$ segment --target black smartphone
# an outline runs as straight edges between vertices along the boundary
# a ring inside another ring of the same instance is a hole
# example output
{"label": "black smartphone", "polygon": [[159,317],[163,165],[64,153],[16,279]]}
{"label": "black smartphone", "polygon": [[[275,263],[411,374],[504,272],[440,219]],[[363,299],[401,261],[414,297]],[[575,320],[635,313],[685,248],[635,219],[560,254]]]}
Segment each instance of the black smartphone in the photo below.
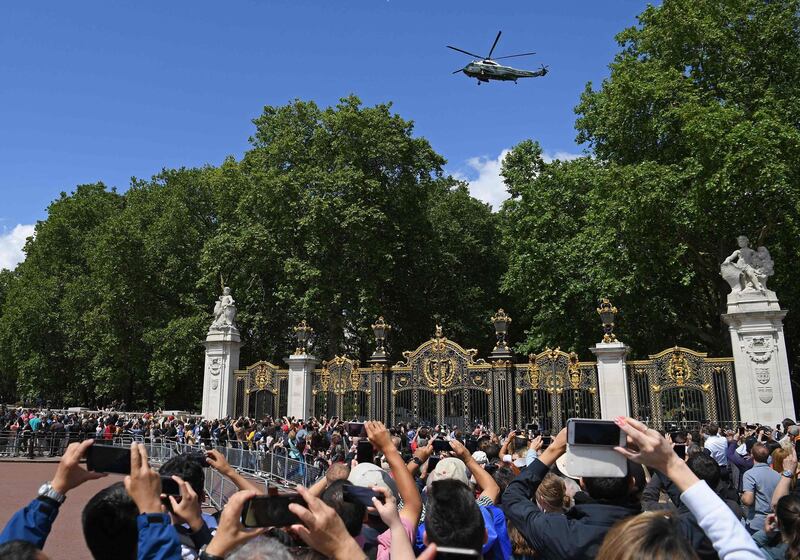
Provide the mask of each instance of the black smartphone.
{"label": "black smartphone", "polygon": [[347,424],[347,432],[350,437],[366,437],[366,432],[365,427],[363,423],[357,423],[351,422]]}
{"label": "black smartphone", "polygon": [[548,435],[549,436],[542,436],[542,445],[541,450],[544,450],[548,448],[552,443],[553,437]]}
{"label": "black smartphone", "polygon": [[342,486],[344,502],[356,503],[364,505],[366,507],[374,507],[372,500],[373,497],[384,503],[385,499],[384,495],[369,488],[357,486],[350,484]]}
{"label": "black smartphone", "polygon": [[440,457],[436,456],[432,456],[428,458],[427,472],[428,474],[432,472],[436,467],[436,466],[440,460]]}
{"label": "black smartphone", "polygon": [[526,424],[526,428],[525,428],[527,432],[533,432],[538,430],[539,429],[538,424],[534,423],[528,423],[530,424]]}
{"label": "black smartphone", "polygon": [[88,448],[86,456],[88,470],[92,471],[108,473],[130,474],[131,452],[130,448],[102,445],[95,443]]}
{"label": "black smartphone", "polygon": [[306,506],[305,500],[298,494],[293,493],[273,496],[256,496],[247,501],[244,505],[241,521],[246,528],[261,527],[283,527],[301,522],[299,518],[288,509],[289,504],[295,503]]}
{"label": "black smartphone", "polygon": [[477,439],[473,436],[469,436],[465,439],[464,444],[465,446],[470,453],[474,453],[478,447],[478,443]]}
{"label": "black smartphone", "polygon": [[528,446],[528,438],[523,436],[515,436],[514,441],[515,445],[515,449],[519,449],[524,448]]}
{"label": "black smartphone", "polygon": [[743,436],[745,433],[745,428],[744,426],[740,426],[738,430],[740,436]]}
{"label": "black smartphone", "polygon": [[374,458],[374,452],[372,443],[367,440],[360,440],[357,445],[356,458],[357,463],[369,463],[373,462]]}
{"label": "black smartphone", "polygon": [[581,419],[570,419],[568,423],[568,444],[573,445],[590,445],[608,447],[620,446],[625,447],[625,436],[620,429],[613,421]]}
{"label": "black smartphone", "polygon": [[180,488],[178,482],[169,476],[161,476],[161,493],[170,496],[180,496]]}
{"label": "black smartphone", "polygon": [[453,450],[448,440],[440,439],[433,439],[433,450],[436,452],[452,451]]}
{"label": "black smartphone", "polygon": [[675,444],[673,448],[675,452],[681,459],[685,459],[686,455],[686,444]]}

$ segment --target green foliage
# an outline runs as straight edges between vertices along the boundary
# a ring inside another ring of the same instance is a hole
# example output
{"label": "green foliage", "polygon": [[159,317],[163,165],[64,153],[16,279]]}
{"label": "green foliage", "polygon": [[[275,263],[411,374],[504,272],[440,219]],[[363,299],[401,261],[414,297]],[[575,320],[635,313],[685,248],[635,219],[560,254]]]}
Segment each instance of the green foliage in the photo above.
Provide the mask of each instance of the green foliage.
{"label": "green foliage", "polygon": [[[618,332],[639,357],[677,343],[724,355],[730,352],[727,331],[720,320],[729,288],[719,277],[719,264],[735,247],[735,236],[746,233],[754,245],[767,245],[776,263],[776,276],[769,282],[786,308],[800,309],[800,292],[794,280],[800,271],[797,259],[800,143],[800,54],[798,2],[665,0],[660,7],[649,6],[639,17],[639,25],[617,35],[621,47],[600,90],[587,85],[577,109],[578,140],[593,149],[593,157],[544,165],[537,146],[527,142],[516,147],[505,162],[504,174],[515,197],[504,208],[504,235],[510,263],[503,288],[518,299],[532,328],[521,348],[539,351],[544,343],[573,347],[580,351],[598,340],[597,319],[590,310],[596,297],[608,294],[622,310]],[[789,313],[786,325],[794,356],[800,348],[799,322]]]}
{"label": "green foliage", "polygon": [[101,185],[83,186],[53,204],[28,247],[26,262],[0,277],[0,345],[11,348],[9,363],[0,363],[5,387],[16,385],[19,395],[69,403],[92,403],[124,398],[130,405],[196,408],[200,401],[203,360],[202,341],[211,319],[210,311],[223,283],[233,288],[243,340],[242,365],[266,358],[278,364],[293,348],[290,328],[304,318],[316,329],[316,353],[327,359],[344,352],[366,361],[374,346],[370,324],[381,314],[396,327],[390,340],[399,353],[429,338],[437,321],[443,322],[448,336],[486,351],[490,346],[492,313],[502,267],[496,218],[487,206],[470,197],[465,186],[442,174],[443,160],[424,139],[413,137],[413,124],[392,113],[389,104],[363,108],[356,97],[348,97],[335,107],[324,109],[300,100],[282,107],[266,107],[255,123],[252,147],[239,162],[230,158],[217,168],[165,170],[148,181],[135,180],[124,196],[108,191]]}

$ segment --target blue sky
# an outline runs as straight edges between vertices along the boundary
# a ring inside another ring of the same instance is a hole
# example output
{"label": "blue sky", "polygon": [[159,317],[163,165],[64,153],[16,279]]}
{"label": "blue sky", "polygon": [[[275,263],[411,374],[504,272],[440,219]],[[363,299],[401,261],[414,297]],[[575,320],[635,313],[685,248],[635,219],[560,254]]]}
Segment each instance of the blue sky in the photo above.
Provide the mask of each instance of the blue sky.
{"label": "blue sky", "polygon": [[[265,105],[279,105],[300,97],[326,106],[353,92],[369,104],[392,101],[397,112],[416,123],[415,133],[427,137],[435,149],[448,159],[447,170],[471,181],[473,194],[496,205],[505,195],[497,175],[501,153],[527,137],[539,140],[550,156],[580,153],[575,138],[573,109],[587,80],[600,84],[617,49],[613,36],[634,23],[647,2],[635,0],[552,2],[530,0],[479,2],[468,0],[335,0],[114,2],[23,2],[19,0],[0,4],[0,267],[13,266],[20,257],[19,246],[61,191],[71,191],[76,184],[101,180],[124,191],[131,177],[148,177],[163,168],[219,163],[228,155],[240,156],[247,148],[253,119]],[[537,56],[508,60],[525,69],[548,63],[551,71],[545,78],[480,85],[455,71],[471,59],[444,47],[448,43],[476,53],[487,52],[498,29],[504,32],[494,56],[534,50]]]}

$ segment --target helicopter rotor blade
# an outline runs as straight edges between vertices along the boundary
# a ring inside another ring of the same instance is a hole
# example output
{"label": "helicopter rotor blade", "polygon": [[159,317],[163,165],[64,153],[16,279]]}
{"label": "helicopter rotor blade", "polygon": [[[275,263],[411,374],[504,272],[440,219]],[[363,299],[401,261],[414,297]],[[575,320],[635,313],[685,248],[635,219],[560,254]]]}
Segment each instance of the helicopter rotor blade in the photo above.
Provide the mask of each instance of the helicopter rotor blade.
{"label": "helicopter rotor blade", "polygon": [[491,59],[492,54],[498,42],[501,35],[502,31],[498,31],[498,33],[494,42],[490,50],[488,55],[484,58],[487,59]]}
{"label": "helicopter rotor blade", "polygon": [[451,73],[454,74],[455,74],[463,72],[464,70],[465,69],[461,68],[453,72]]}
{"label": "helicopter rotor blade", "polygon": [[493,60],[498,60],[512,58],[516,57],[529,56],[536,54],[535,52],[530,52],[528,53],[524,53],[499,57],[494,58]]}
{"label": "helicopter rotor blade", "polygon": [[469,52],[462,49],[447,45],[447,48],[463,53],[478,59],[483,59],[484,57],[483,56],[472,53]]}

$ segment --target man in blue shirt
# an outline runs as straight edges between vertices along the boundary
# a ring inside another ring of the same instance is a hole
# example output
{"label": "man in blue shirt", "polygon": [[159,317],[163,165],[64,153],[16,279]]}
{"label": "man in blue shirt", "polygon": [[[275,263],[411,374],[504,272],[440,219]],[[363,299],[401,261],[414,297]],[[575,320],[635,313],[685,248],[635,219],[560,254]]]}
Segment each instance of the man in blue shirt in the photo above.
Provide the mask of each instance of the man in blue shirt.
{"label": "man in blue shirt", "polygon": [[743,479],[743,493],[741,497],[742,504],[749,506],[746,522],[748,529],[752,534],[764,528],[765,517],[772,511],[771,499],[781,477],[779,473],[773,470],[767,463],[769,456],[769,450],[765,444],[758,442],[751,447],[751,456],[753,460],[753,467],[745,472]]}

